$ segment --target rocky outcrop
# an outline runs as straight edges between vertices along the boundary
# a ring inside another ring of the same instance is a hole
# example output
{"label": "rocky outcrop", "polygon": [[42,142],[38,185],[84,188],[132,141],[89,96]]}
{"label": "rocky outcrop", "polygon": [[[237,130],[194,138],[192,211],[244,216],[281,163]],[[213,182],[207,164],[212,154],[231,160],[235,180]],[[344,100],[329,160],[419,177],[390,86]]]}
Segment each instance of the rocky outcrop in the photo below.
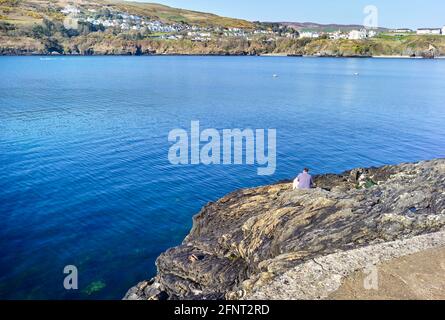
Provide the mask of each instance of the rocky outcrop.
{"label": "rocky outcrop", "polygon": [[162,254],[157,260],[158,274],[154,279],[142,282],[127,292],[126,299],[323,299],[331,297],[349,277],[371,265],[377,265],[412,254],[445,246],[445,159],[411,164],[405,164],[366,169],[356,169],[337,175],[323,175],[315,177],[316,189],[293,191],[291,182],[282,182],[274,185],[236,191],[214,203],[209,203],[194,219],[193,229],[181,245]]}

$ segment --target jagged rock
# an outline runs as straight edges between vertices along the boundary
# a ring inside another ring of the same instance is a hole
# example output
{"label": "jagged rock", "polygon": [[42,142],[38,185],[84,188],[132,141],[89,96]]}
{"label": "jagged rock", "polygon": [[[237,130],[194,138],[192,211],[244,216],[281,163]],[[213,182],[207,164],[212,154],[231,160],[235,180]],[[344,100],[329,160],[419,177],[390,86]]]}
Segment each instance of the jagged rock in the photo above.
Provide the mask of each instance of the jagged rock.
{"label": "jagged rock", "polygon": [[[162,254],[157,260],[158,274],[152,282],[130,289],[125,298],[130,299],[149,299],[159,297],[174,299],[210,299],[275,298],[269,293],[286,292],[286,285],[282,275],[298,275],[307,286],[300,292],[317,292],[309,295],[305,298],[324,298],[326,296],[311,288],[311,279],[320,267],[320,260],[342,256],[334,270],[349,270],[348,272],[330,273],[325,274],[326,279],[334,275],[334,280],[326,282],[325,293],[336,287],[346,275],[363,267],[363,263],[354,262],[354,250],[367,250],[372,253],[368,257],[391,256],[385,250],[401,241],[411,240],[406,252],[412,252],[408,248],[418,248],[418,236],[435,233],[441,239],[445,238],[444,233],[439,233],[445,228],[445,158],[413,164],[404,164],[379,168],[357,169],[337,175],[330,174],[315,177],[316,189],[293,191],[291,182],[282,182],[274,185],[236,191],[214,203],[208,203],[194,219],[193,229],[181,245]],[[291,277],[285,281],[292,283]],[[193,255],[198,259],[189,259]],[[441,241],[432,242],[439,245]]]}

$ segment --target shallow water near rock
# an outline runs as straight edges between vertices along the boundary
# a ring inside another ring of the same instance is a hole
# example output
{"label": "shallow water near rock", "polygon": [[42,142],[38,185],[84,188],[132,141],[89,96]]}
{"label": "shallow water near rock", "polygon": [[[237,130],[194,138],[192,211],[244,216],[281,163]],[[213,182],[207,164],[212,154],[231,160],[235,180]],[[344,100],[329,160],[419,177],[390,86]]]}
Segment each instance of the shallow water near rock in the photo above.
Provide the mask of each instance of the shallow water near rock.
{"label": "shallow water near rock", "polygon": [[[235,189],[266,184],[293,177],[304,167],[310,167],[314,173],[340,172],[348,169],[445,157],[445,60],[295,58],[265,57],[60,57],[43,60],[38,57],[0,57],[0,234],[0,299],[120,299],[132,285],[155,274],[154,261],[161,252],[180,243],[190,230],[193,216],[209,201],[214,201]],[[176,128],[189,129],[191,120],[199,120],[202,128],[244,128],[277,129],[277,170],[274,176],[259,177],[255,166],[172,166],[168,160],[168,132]],[[66,291],[63,286],[63,267],[74,264],[79,270],[79,291]],[[100,290],[86,290],[91,283],[101,283]]]}

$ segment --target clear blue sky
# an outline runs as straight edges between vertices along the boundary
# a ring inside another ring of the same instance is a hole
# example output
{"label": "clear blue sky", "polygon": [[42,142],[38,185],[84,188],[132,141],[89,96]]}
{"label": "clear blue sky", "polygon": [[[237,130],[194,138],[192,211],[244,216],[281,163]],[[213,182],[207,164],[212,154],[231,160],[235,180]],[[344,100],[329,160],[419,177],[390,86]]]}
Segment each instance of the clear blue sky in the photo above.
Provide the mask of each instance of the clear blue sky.
{"label": "clear blue sky", "polygon": [[423,27],[441,27],[445,25],[445,0],[309,0],[305,1],[299,0],[175,0],[137,0],[139,1],[160,3],[176,7],[213,13],[225,16],[250,20],[273,21],[287,21],[329,23],[352,24],[362,24],[364,17],[363,10],[366,5],[375,5],[379,10],[379,25],[383,27],[408,27],[412,28]]}

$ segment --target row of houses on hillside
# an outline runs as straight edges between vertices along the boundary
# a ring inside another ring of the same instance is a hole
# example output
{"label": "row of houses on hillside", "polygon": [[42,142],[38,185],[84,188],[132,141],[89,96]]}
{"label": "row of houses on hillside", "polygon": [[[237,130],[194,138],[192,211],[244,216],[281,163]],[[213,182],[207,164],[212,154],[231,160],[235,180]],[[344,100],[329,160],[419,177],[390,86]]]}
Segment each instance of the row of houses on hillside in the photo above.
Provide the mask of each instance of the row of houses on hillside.
{"label": "row of houses on hillside", "polygon": [[421,28],[417,29],[417,34],[420,35],[445,35],[445,26],[441,28]]}
{"label": "row of houses on hillside", "polygon": [[348,35],[348,39],[353,40],[359,40],[368,38],[372,38],[376,36],[377,34],[378,33],[374,30],[368,29],[362,29],[360,30],[351,30]]}
{"label": "row of houses on hillside", "polygon": [[[359,30],[352,30],[349,32],[336,31],[334,32],[324,33],[324,35],[326,35],[331,39],[336,40],[343,39],[358,40],[375,37],[378,33],[374,30],[368,29],[363,29]],[[319,38],[322,34],[315,32],[300,32],[300,38]]]}

